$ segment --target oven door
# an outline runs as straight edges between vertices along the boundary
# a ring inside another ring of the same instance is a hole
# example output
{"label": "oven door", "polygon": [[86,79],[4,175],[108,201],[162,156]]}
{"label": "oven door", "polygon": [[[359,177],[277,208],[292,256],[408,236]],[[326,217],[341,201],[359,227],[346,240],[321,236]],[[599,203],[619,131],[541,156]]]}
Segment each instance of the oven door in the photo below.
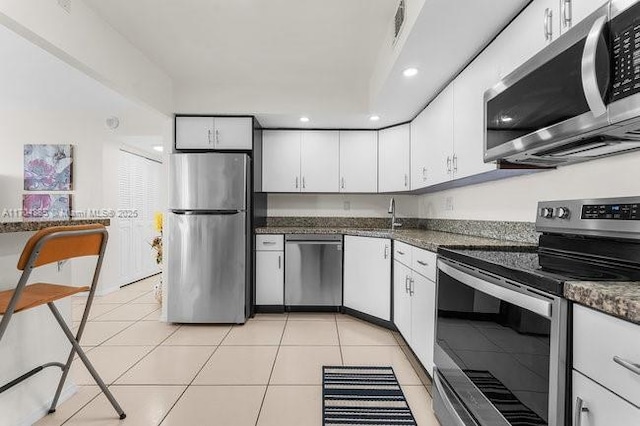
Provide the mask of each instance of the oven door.
{"label": "oven door", "polygon": [[493,87],[485,92],[485,161],[512,159],[513,155],[548,149],[558,142],[607,127],[609,123],[606,102],[610,85],[610,72],[609,33],[607,29],[609,7],[607,3],[548,46]]}
{"label": "oven door", "polygon": [[544,425],[559,426],[565,423],[565,399],[567,304],[565,300],[539,292],[527,287],[446,259],[438,259],[438,272],[437,316],[434,381],[435,385],[434,406],[442,425]]}

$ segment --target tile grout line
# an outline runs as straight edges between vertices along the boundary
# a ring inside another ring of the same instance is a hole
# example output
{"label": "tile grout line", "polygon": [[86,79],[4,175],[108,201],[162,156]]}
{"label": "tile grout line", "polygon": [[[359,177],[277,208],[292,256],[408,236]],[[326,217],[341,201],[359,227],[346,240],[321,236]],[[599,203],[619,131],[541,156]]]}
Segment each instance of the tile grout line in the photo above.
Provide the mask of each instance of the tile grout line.
{"label": "tile grout line", "polygon": [[339,325],[338,323],[337,316],[334,316],[336,328],[336,331],[338,340],[338,344],[340,353],[341,361],[341,365],[343,366],[345,365],[344,360],[343,352],[342,347],[342,343],[340,337]]}
{"label": "tile grout line", "polygon": [[258,426],[259,421],[264,405],[266,398],[267,393],[271,385],[271,381],[275,368],[278,358],[279,353],[289,321],[289,314],[288,312],[285,322],[276,354],[273,363],[270,373],[262,400],[259,408],[258,413],[255,424],[255,426]]}
{"label": "tile grout line", "polygon": [[189,383],[171,406],[167,412],[160,421],[158,425],[162,424],[185,394],[187,390],[191,387],[198,376],[206,366],[217,351],[219,349],[223,342],[231,332],[234,326],[231,326],[227,332],[213,351],[197,372]]}

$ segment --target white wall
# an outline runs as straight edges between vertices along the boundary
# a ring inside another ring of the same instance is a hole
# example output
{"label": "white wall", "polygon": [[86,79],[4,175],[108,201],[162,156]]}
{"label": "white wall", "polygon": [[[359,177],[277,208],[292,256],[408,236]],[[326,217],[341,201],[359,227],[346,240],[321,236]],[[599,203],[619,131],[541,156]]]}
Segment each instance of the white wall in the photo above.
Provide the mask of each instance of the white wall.
{"label": "white wall", "polygon": [[128,97],[137,100],[166,114],[173,113],[172,96],[172,82],[168,75],[148,59],[144,54],[97,15],[80,0],[71,1],[71,13],[65,12],[54,0],[49,1],[0,0],[0,23],[12,29],[37,45],[90,76]]}
{"label": "white wall", "polygon": [[[351,217],[388,217],[388,209],[391,196],[378,194],[366,195],[361,194],[353,195],[281,194],[270,194],[268,198],[268,216],[315,216],[324,217],[328,216]],[[394,196],[396,200],[396,213],[398,217],[417,217],[419,210],[417,197],[405,195]],[[349,203],[349,209],[345,210],[345,203]]]}
{"label": "white wall", "polygon": [[[526,221],[534,223],[538,201],[626,196],[640,196],[640,153],[630,153],[584,163],[561,167],[554,170],[430,194],[419,197],[419,213],[422,218],[470,219],[485,220]],[[450,196],[454,210],[446,210],[446,203]]]}

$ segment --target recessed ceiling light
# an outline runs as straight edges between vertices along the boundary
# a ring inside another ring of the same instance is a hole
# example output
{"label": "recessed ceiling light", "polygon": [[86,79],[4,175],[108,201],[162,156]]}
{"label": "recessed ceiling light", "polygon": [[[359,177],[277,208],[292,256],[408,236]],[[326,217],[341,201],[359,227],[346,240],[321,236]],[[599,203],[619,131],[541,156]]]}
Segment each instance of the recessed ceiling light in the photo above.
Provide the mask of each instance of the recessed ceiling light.
{"label": "recessed ceiling light", "polygon": [[158,152],[163,152],[164,149],[163,146],[159,145],[155,145],[157,146],[153,146],[153,149]]}
{"label": "recessed ceiling light", "polygon": [[410,67],[412,68],[408,68],[403,71],[403,75],[406,77],[412,77],[418,74],[418,69],[416,68]]}
{"label": "recessed ceiling light", "polygon": [[507,123],[513,121],[513,118],[509,116],[502,116],[500,120],[504,123]]}
{"label": "recessed ceiling light", "polygon": [[308,117],[304,116],[302,118],[301,116],[299,120],[304,123],[308,122],[311,120]]}
{"label": "recessed ceiling light", "polygon": [[380,116],[376,115],[371,115],[369,118],[370,121],[378,121],[380,120]]}

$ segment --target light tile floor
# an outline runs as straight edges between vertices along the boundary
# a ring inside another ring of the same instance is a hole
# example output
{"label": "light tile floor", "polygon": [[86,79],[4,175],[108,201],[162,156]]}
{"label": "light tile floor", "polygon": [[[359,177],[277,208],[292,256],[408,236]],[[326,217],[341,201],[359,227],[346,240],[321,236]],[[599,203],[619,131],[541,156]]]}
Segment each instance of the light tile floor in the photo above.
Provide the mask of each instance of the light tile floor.
{"label": "light tile floor", "polygon": [[[322,389],[321,366],[326,365],[392,365],[419,426],[438,426],[431,407],[431,397],[399,345],[396,336],[389,331],[345,315],[335,314],[259,314],[242,326],[216,325],[175,325],[159,322],[161,310],[153,297],[152,288],[158,278],[152,277],[95,300],[82,345],[127,414],[127,420],[120,421],[79,360],[74,363],[72,376],[80,391],[59,406],[57,412],[39,421],[36,425],[121,425],[306,426],[321,426]],[[78,326],[86,300],[82,295],[73,299],[74,326]]]}

